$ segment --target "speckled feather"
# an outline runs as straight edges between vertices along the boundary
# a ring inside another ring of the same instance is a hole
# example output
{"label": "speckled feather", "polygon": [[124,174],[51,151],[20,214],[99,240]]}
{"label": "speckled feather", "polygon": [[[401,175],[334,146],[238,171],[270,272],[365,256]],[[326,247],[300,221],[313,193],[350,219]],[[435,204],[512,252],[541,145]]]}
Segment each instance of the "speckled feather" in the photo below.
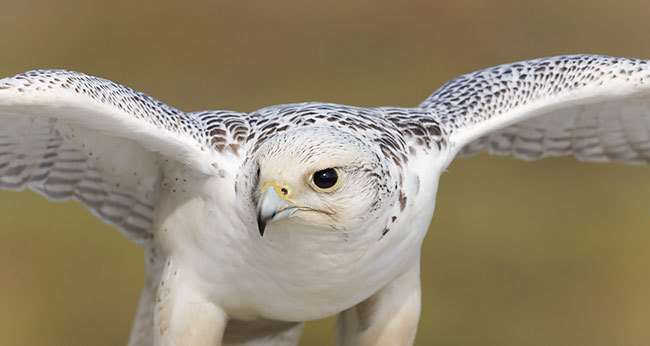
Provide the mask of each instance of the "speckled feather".
{"label": "speckled feather", "polygon": [[[579,55],[539,59],[498,66],[459,77],[446,84],[416,108],[383,107],[379,108],[362,108],[322,103],[303,103],[268,107],[249,114],[227,111],[206,111],[187,114],[134,90],[103,79],[74,72],[54,70],[31,71],[0,81],[0,90],[23,94],[72,93],[80,96],[80,103],[95,102],[113,107],[171,136],[183,136],[195,141],[200,150],[248,157],[267,139],[275,133],[302,126],[329,126],[351,133],[375,144],[386,157],[401,165],[420,150],[425,153],[433,147],[437,153],[452,140],[454,147],[466,146],[461,153],[465,155],[484,150],[499,154],[511,154],[524,159],[574,153],[581,159],[647,162],[650,158],[647,114],[638,112],[610,118],[611,111],[620,110],[622,106],[604,111],[590,109],[587,103],[581,104],[582,110],[560,108],[542,117],[520,120],[501,119],[514,124],[466,143],[456,137],[469,137],[470,129],[490,120],[504,118],[515,110],[550,99],[573,98],[576,90],[604,89],[616,79],[630,86],[643,86],[650,72],[646,61],[587,55]],[[140,238],[150,222],[155,197],[145,198],[115,187],[107,187],[87,156],[77,153],[73,145],[62,139],[56,118],[39,119],[24,123],[13,117],[13,126],[5,126],[0,138],[3,142],[2,186],[6,188],[21,188],[27,185],[53,199],[77,198],[110,223],[122,228],[127,233],[138,233]],[[125,210],[138,208],[138,226],[127,227]],[[65,163],[76,165],[77,169],[64,173],[57,173]],[[32,133],[30,143],[20,142],[14,137]],[[119,205],[110,216],[105,204]],[[82,187],[93,183],[95,188],[86,187],[84,195]],[[58,158],[69,154],[69,159]]]}
{"label": "speckled feather", "polygon": [[447,83],[423,102],[419,107],[432,110],[458,149],[463,148],[461,155],[469,155],[485,150],[493,154],[512,155],[520,159],[531,160],[551,156],[575,154],[580,160],[595,161],[619,161],[631,163],[646,163],[650,161],[650,123],[648,93],[650,78],[650,65],[644,60],[591,55],[575,55],[539,59],[502,65],[461,76]]}
{"label": "speckled feather", "polygon": [[[408,154],[416,154],[416,147],[426,152],[432,148],[439,150],[444,141],[438,123],[423,110],[384,107],[369,109],[321,103],[309,103],[269,107],[249,114],[226,111],[206,111],[187,114],[164,104],[144,94],[103,79],[69,71],[41,70],[28,72],[0,81],[0,90],[24,94],[71,93],[80,97],[80,102],[100,103],[120,110],[142,122],[152,125],[168,135],[189,137],[196,142],[201,151],[211,151],[223,155],[229,153],[242,158],[251,156],[268,137],[289,128],[305,126],[331,126],[368,140],[375,144],[383,154],[399,165],[408,162]],[[154,188],[147,196],[135,194],[128,186],[121,187],[115,178],[101,176],[89,156],[93,152],[86,152],[71,142],[69,136],[61,133],[61,120],[56,118],[25,118],[7,114],[14,126],[23,125],[18,131],[7,126],[1,138],[5,138],[5,158],[7,162],[1,178],[5,188],[20,189],[27,186],[54,200],[78,199],[102,219],[119,228],[129,237],[139,242],[147,241],[157,194]],[[16,156],[29,159],[27,163],[14,160]],[[217,169],[220,163],[216,160],[213,164]]]}
{"label": "speckled feather", "polygon": [[[89,155],[65,138],[70,135],[62,134],[61,123],[84,123],[77,118],[70,121],[49,117],[24,117],[33,105],[57,110],[56,97],[66,94],[87,108],[96,105],[106,106],[136,120],[128,126],[144,125],[148,128],[132,129],[133,135],[123,135],[138,143],[137,133],[159,131],[158,137],[180,138],[193,146],[195,152],[204,152],[205,164],[220,165],[219,157],[228,153],[241,158],[252,155],[267,138],[288,129],[307,126],[330,126],[355,135],[375,145],[385,156],[402,167],[413,155],[462,150],[463,156],[485,150],[498,154],[511,154],[524,159],[574,153],[581,159],[602,161],[612,159],[630,162],[647,162],[650,158],[648,102],[635,95],[646,95],[649,72],[647,61],[587,55],[547,58],[502,65],[462,76],[447,83],[416,108],[383,107],[377,108],[362,108],[323,103],[307,103],[272,106],[248,114],[228,111],[209,111],[185,113],[134,90],[103,79],[74,72],[54,70],[31,71],[0,81],[0,105],[11,125],[5,125],[0,135],[3,150],[0,154],[1,181],[4,188],[30,187],[54,199],[76,198],[109,223],[115,225],[132,238],[146,240],[157,195],[155,185],[147,196],[116,185],[115,181],[98,171]],[[628,109],[630,97],[636,97],[637,112],[626,111],[614,117],[610,114]],[[164,149],[146,142],[144,148],[170,157]],[[54,98],[48,104],[37,105],[47,94]],[[609,104],[604,109],[598,101],[600,94]],[[27,102],[12,95],[33,95]],[[547,116],[530,118],[538,112]],[[171,159],[182,160],[182,155],[177,154]],[[612,88],[622,84],[623,91]]]}

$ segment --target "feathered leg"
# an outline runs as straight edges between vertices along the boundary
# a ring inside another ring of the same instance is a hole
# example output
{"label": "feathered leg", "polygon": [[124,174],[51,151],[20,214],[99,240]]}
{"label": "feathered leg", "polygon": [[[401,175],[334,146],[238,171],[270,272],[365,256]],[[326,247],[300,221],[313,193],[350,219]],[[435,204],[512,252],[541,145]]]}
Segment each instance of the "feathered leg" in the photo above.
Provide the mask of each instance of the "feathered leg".
{"label": "feathered leg", "polygon": [[339,316],[338,324],[340,337],[339,342],[341,346],[410,345],[414,343],[421,307],[421,294],[419,272],[419,259],[409,270],[396,278],[371,297],[351,308],[342,312]]}
{"label": "feathered leg", "polygon": [[154,346],[153,334],[154,318],[154,303],[156,288],[159,282],[162,269],[162,260],[156,251],[154,247],[150,246],[145,251],[145,259],[146,275],[142,291],[140,298],[136,315],[128,343],[128,346]]}
{"label": "feathered leg", "polygon": [[224,336],[223,345],[232,346],[293,346],[298,345],[304,323],[263,320],[257,321],[246,321],[232,320],[228,322]]}
{"label": "feathered leg", "polygon": [[172,257],[164,260],[162,273],[155,296],[154,311],[154,344],[158,346],[222,345],[222,340],[228,317],[222,309],[204,296],[197,286],[181,267],[176,264]]}

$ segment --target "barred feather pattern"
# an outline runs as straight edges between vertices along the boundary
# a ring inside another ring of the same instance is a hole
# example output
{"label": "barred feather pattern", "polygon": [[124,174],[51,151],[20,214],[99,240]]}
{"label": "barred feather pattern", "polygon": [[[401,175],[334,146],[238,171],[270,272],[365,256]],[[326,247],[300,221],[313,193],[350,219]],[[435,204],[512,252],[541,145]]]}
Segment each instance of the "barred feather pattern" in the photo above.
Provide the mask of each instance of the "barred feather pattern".
{"label": "barred feather pattern", "polygon": [[[459,77],[446,84],[422,103],[420,107],[433,110],[440,118],[441,126],[460,137],[473,139],[467,143],[460,139],[459,145],[465,145],[459,154],[465,156],[484,151],[499,155],[512,155],[519,159],[532,160],[550,156],[575,155],[579,160],[600,162],[615,161],[630,163],[646,163],[650,162],[650,67],[648,61],[633,59],[588,55],[577,55],[539,59],[498,66]],[[474,127],[477,136],[468,135]],[[483,130],[479,128],[489,123]]]}
{"label": "barred feather pattern", "polygon": [[601,162],[620,161],[620,162],[641,164],[650,162],[650,104],[641,100],[631,105],[629,100],[625,102],[610,102],[606,104],[587,105],[582,107],[558,111],[517,124],[478,139],[462,149],[460,155],[467,156],[484,151],[497,155],[512,155],[518,159],[531,160],[552,156],[574,155],[581,161]]}
{"label": "barred feather pattern", "polygon": [[99,217],[119,229],[128,237],[138,243],[146,243],[150,237],[150,227],[153,215],[153,206],[157,197],[156,190],[138,197],[128,186],[120,188],[119,183],[102,176],[92,160],[61,134],[54,119],[42,118],[30,118],[12,116],[5,121],[6,126],[0,129],[0,187],[4,189],[19,190],[30,188],[52,200],[59,201],[74,199],[80,201]]}
{"label": "barred feather pattern", "polygon": [[[0,188],[17,190],[30,188],[53,200],[59,201],[71,199],[78,200],[102,220],[116,227],[129,238],[139,244],[146,244],[152,236],[153,209],[160,193],[158,184],[162,178],[161,167],[162,154],[145,148],[136,139],[150,133],[171,139],[188,138],[199,146],[200,130],[195,119],[142,93],[107,80],[71,71],[53,70],[39,70],[26,72],[0,81],[2,124],[0,128]],[[123,134],[111,135],[100,126],[119,123],[122,119],[135,122],[126,125],[135,135]],[[72,112],[82,114],[82,120],[67,121],[66,116]]]}

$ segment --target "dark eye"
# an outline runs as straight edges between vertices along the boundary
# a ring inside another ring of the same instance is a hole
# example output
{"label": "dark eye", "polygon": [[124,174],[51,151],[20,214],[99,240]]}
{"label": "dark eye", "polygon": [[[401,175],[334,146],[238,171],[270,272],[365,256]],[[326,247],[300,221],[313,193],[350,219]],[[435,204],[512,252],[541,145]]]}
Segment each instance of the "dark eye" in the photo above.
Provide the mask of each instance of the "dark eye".
{"label": "dark eye", "polygon": [[322,189],[328,189],[336,185],[338,178],[338,174],[336,169],[332,168],[329,168],[315,172],[312,179],[315,186]]}

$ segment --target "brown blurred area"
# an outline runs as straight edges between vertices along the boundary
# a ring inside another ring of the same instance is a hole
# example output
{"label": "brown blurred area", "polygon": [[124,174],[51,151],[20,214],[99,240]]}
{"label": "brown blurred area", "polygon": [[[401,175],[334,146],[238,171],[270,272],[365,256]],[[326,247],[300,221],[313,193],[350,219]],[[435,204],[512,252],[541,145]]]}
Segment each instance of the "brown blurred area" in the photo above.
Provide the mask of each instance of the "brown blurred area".
{"label": "brown blurred area", "polygon": [[[421,1],[206,1],[84,1],[4,0],[0,5],[0,76],[6,76],[36,68],[65,68],[107,78],[146,93],[182,110],[223,109],[250,111],[272,104],[306,101],[326,101],[361,106],[416,105],[446,81],[458,75],[505,62],[570,53],[594,53],[650,59],[650,4],[647,0],[597,1]],[[416,345],[640,345],[650,343],[650,168],[643,166],[580,163],[569,157],[529,163],[502,157],[479,156],[455,161],[441,179],[435,216],[424,246],[422,258],[423,308]],[[0,198],[0,345],[125,345],[143,280],[143,251],[74,202],[52,203],[30,191],[1,193]],[[333,318],[307,324],[302,345],[333,345],[335,338]]]}

